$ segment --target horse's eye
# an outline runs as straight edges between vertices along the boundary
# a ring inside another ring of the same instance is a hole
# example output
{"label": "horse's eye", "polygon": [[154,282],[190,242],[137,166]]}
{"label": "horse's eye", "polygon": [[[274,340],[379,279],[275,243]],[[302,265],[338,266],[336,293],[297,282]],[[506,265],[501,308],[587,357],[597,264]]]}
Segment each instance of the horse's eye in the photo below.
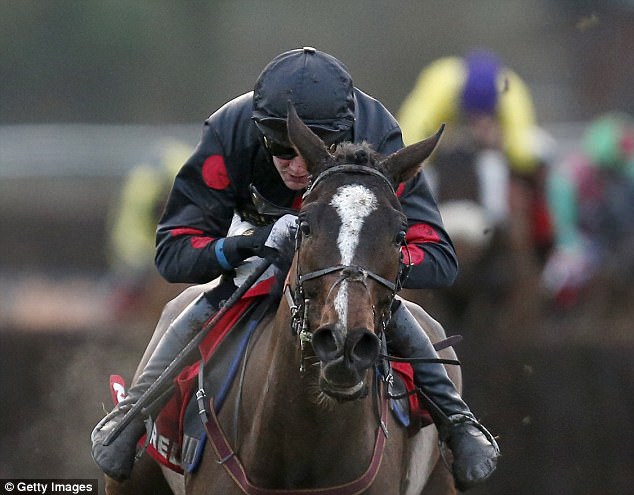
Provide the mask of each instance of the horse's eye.
{"label": "horse's eye", "polygon": [[303,219],[300,223],[299,228],[303,236],[308,236],[310,235],[310,226],[308,222],[304,220]]}
{"label": "horse's eye", "polygon": [[398,232],[398,233],[395,237],[395,242],[398,246],[399,245],[403,244],[404,241],[406,236],[406,232],[403,230],[402,230]]}

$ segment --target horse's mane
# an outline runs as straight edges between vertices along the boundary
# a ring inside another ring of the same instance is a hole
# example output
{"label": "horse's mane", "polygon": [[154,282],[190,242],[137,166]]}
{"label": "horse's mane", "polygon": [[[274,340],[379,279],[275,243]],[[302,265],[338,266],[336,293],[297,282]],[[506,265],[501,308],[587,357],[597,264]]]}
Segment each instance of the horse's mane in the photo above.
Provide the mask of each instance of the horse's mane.
{"label": "horse's mane", "polygon": [[364,141],[360,143],[345,142],[340,143],[336,148],[333,154],[336,164],[348,164],[363,165],[377,170],[385,175],[386,171],[382,166],[384,156],[374,150],[371,144]]}

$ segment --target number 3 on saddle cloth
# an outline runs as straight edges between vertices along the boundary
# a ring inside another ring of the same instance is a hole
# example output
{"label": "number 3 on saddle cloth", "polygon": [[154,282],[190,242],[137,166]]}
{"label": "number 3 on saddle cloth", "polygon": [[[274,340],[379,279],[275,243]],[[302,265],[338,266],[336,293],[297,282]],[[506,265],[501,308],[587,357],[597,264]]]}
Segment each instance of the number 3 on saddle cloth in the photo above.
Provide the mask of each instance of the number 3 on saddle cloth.
{"label": "number 3 on saddle cloth", "polygon": [[[139,442],[140,446],[146,448],[148,454],[159,463],[179,473],[195,471],[202,456],[206,437],[195,395],[201,363],[199,361],[183,369],[174,381],[175,387],[171,397],[154,420],[149,435],[144,435]],[[256,311],[272,287],[273,279],[267,279],[253,287],[219,321],[201,343],[200,350],[204,366],[204,388],[207,396],[213,396],[217,414],[221,409],[245,354],[249,340],[261,318],[265,311]],[[394,379],[389,395],[400,398],[390,400],[393,414],[402,425],[415,431],[432,423],[429,413],[421,407],[417,395],[414,391],[413,371],[409,363],[393,363]],[[110,391],[115,404],[125,397],[125,383],[119,375],[112,375],[110,379]]]}

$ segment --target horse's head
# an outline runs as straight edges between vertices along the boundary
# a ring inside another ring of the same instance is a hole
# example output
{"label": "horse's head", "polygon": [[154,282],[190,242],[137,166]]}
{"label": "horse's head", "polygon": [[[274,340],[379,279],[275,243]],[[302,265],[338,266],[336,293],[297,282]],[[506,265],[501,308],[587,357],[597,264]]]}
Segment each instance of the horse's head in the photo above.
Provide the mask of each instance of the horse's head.
{"label": "horse's head", "polygon": [[413,177],[419,170],[421,163],[433,150],[441,133],[389,156],[377,154],[366,144],[342,143],[331,153],[320,138],[301,121],[293,107],[289,105],[288,122],[289,139],[306,162],[312,181],[305,195],[299,217],[298,246],[291,274],[297,313],[295,328],[302,338],[311,340],[313,350],[320,363],[319,385],[323,393],[339,400],[352,400],[367,394],[367,372],[380,355],[380,335],[389,317],[391,304],[398,288],[402,267],[401,249],[408,225],[395,192],[396,185]]}

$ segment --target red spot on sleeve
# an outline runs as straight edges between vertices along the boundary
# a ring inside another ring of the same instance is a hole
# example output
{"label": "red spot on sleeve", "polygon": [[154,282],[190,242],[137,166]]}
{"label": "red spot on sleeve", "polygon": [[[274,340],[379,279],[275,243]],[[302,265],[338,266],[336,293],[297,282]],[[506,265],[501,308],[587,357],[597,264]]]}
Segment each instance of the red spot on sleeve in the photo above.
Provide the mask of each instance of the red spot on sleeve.
{"label": "red spot on sleeve", "polygon": [[424,251],[417,246],[409,243],[407,248],[402,248],[403,256],[403,262],[408,265],[419,265],[424,259],[425,255]]}
{"label": "red spot on sleeve", "polygon": [[221,190],[225,189],[230,185],[230,181],[224,160],[221,155],[210,155],[204,162],[202,166],[202,176],[206,185],[211,188],[217,190]]}
{"label": "red spot on sleeve", "polygon": [[192,237],[191,242],[192,247],[197,249],[201,249],[207,247],[212,241],[216,240],[214,238],[205,236],[201,236],[199,237]]}
{"label": "red spot on sleeve", "polygon": [[198,229],[192,228],[179,228],[170,230],[172,237],[181,236],[192,236],[190,240],[191,246],[197,249],[201,249],[205,247],[215,240],[215,238],[207,236],[203,236],[203,231]]}
{"label": "red spot on sleeve", "polygon": [[185,235],[198,235],[203,234],[203,231],[199,229],[191,228],[174,228],[176,229],[171,229],[170,232],[173,237]]}
{"label": "red spot on sleeve", "polygon": [[416,224],[409,228],[406,235],[406,240],[408,245],[407,249],[403,248],[404,260],[405,263],[410,264],[417,265],[423,262],[426,253],[419,246],[420,244],[429,243],[436,243],[440,241],[440,238],[436,231],[429,225],[420,223],[422,224]]}

